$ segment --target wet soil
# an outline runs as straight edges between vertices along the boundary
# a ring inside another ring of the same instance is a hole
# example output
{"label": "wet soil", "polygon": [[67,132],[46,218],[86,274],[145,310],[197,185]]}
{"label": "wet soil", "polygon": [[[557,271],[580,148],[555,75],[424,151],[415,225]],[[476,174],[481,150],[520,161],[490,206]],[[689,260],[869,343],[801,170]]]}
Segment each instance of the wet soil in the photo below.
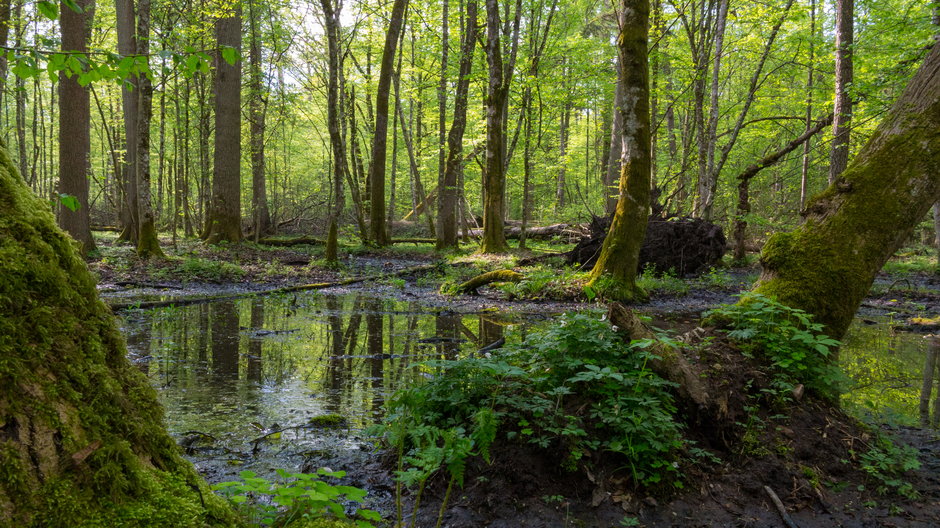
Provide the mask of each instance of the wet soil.
{"label": "wet soil", "polygon": [[[618,460],[594,460],[593,472],[582,468],[569,472],[559,469],[556,454],[516,444],[504,444],[491,465],[476,460],[469,469],[465,487],[455,490],[444,513],[442,527],[678,526],[786,526],[766,487],[774,491],[797,527],[940,526],[940,437],[935,430],[906,428],[885,431],[918,451],[922,467],[903,476],[916,490],[915,499],[878,491],[879,483],[861,472],[857,460],[872,444],[872,434],[843,412],[809,398],[789,410],[786,418],[765,411],[758,417],[765,425],[756,438],[744,438],[740,425],[749,419],[743,408],[744,380],[755,378],[754,368],[739,356],[713,346],[698,360],[720,370],[730,386],[731,416],[688,415],[688,434],[717,461],[682,461],[686,485],[682,490],[636,495]],[[311,265],[316,253],[291,248],[272,250],[245,245],[195,254],[201,258],[237,262],[242,270],[237,279],[184,276],[177,260],[158,264],[104,257],[89,264],[98,275],[103,298],[171,297],[262,291],[284,285],[331,281],[381,270],[394,271],[435,260],[431,253],[374,253],[349,256],[338,271]],[[446,297],[437,294],[437,284],[410,277],[405,285],[373,282],[334,288],[336,292],[364,290],[387,297],[418,300],[430,307],[463,312],[493,309],[550,314],[587,307],[583,302],[509,300],[501,290],[482,288],[480,296]],[[696,326],[701,313],[717,304],[731,302],[747,285],[755,270],[729,272],[731,280],[721,285],[692,281],[685,292],[654,291],[650,302],[637,308],[654,316],[655,323],[682,331]],[[900,278],[881,275],[860,311],[860,316],[934,317],[940,314],[940,278],[923,274]],[[375,506],[394,516],[395,504],[390,462],[365,451],[361,456],[319,457],[307,461],[311,468],[325,466],[348,471],[347,483],[368,488]],[[424,494],[415,526],[436,526],[447,483],[435,480]],[[413,496],[403,497],[405,513],[411,511]]]}

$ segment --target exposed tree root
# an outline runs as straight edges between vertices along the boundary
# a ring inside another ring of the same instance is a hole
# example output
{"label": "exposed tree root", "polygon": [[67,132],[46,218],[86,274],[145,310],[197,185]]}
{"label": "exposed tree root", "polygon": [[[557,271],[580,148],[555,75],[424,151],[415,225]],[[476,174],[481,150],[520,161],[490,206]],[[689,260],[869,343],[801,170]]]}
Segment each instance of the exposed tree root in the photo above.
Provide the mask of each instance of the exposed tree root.
{"label": "exposed tree root", "polygon": [[519,282],[524,279],[523,275],[512,270],[496,270],[476,276],[458,286],[453,292],[460,294],[476,294],[478,288],[491,283],[498,282]]}

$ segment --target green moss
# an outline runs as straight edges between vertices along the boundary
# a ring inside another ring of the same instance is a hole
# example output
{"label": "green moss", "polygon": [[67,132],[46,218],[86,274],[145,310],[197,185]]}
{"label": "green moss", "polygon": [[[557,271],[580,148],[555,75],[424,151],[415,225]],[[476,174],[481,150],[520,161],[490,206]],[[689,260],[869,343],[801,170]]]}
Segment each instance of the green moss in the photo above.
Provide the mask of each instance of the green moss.
{"label": "green moss", "polygon": [[585,287],[585,292],[589,298],[598,297],[605,300],[622,302],[627,303],[640,303],[648,300],[648,293],[633,280],[613,277],[608,275],[594,275]]}
{"label": "green moss", "polygon": [[344,416],[337,414],[326,414],[312,417],[308,422],[311,426],[328,428],[329,427],[344,427],[348,422]]}
{"label": "green moss", "polygon": [[0,495],[11,502],[0,515],[0,524],[19,526],[183,526],[232,525],[232,515],[206,489],[165,429],[162,411],[146,378],[125,359],[125,346],[109,309],[98,299],[93,280],[71,239],[57,228],[49,208],[22,183],[4,149],[0,148],[0,287],[0,439]]}

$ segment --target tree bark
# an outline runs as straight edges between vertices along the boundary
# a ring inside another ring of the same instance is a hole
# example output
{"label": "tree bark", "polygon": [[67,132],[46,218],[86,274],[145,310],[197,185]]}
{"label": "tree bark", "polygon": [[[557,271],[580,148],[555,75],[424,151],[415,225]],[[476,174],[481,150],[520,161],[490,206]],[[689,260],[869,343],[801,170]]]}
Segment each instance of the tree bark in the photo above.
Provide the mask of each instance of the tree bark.
{"label": "tree bark", "polygon": [[208,212],[205,239],[207,243],[214,244],[224,241],[237,242],[242,239],[241,220],[240,164],[241,160],[241,113],[241,62],[240,57],[232,65],[223,58],[223,49],[231,48],[240,53],[242,40],[241,27],[241,7],[239,3],[232,6],[222,6],[223,12],[214,24],[218,48],[215,59],[216,71],[214,86],[215,96],[215,144],[212,186],[212,200]]}
{"label": "tree bark", "polygon": [[[441,55],[440,76],[437,95],[438,101],[438,174],[437,187],[440,195],[444,190],[445,184],[447,141],[447,98],[449,46],[449,0],[442,0],[441,48]],[[438,209],[436,233],[438,239],[442,238],[441,232],[444,221],[441,214],[449,215],[456,221],[453,197],[456,191],[454,188],[453,192],[449,192],[447,197],[448,201],[446,210],[443,198],[437,201]],[[453,245],[456,244],[456,236]]]}
{"label": "tree bark", "polygon": [[[123,199],[121,203],[120,217],[123,230],[118,239],[136,244],[139,232],[137,167],[136,156],[138,142],[137,138],[138,106],[139,102],[137,93],[138,75],[131,75],[123,81],[121,90],[123,117],[125,153],[121,172],[122,178]],[[132,56],[137,53],[136,24],[134,0],[115,0],[118,54],[124,57]]]}
{"label": "tree bark", "polygon": [[466,121],[468,96],[475,44],[479,36],[479,29],[477,23],[477,0],[467,0],[463,40],[454,104],[454,114],[448,137],[447,149],[448,153],[442,182],[438,190],[438,213],[437,248],[457,247],[457,226],[458,178],[462,165],[462,147]]}
{"label": "tree bark", "polygon": [[618,203],[610,229],[605,239],[597,262],[591,272],[587,287],[592,288],[600,295],[610,300],[633,301],[645,298],[645,293],[635,282],[640,252],[649,217],[651,172],[648,53],[650,0],[622,0],[618,44],[624,84],[623,129],[623,153]]}
{"label": "tree bark", "polygon": [[387,245],[389,241],[385,210],[385,182],[388,120],[389,114],[389,98],[396,48],[402,28],[407,0],[395,0],[393,6],[386,35],[379,75],[375,109],[375,129],[373,139],[369,181],[370,185],[370,230],[372,242],[381,247]]}
{"label": "tree bark", "polygon": [[252,213],[253,235],[256,240],[271,233],[272,227],[267,198],[265,175],[266,171],[265,148],[266,112],[267,104],[264,92],[262,68],[261,38],[259,32],[259,15],[260,3],[256,0],[249,0],[249,36],[250,40],[249,55],[249,82],[248,91],[250,99],[249,106],[249,138],[252,174]]}
{"label": "tree bark", "polygon": [[[80,243],[82,255],[95,250],[95,243],[90,230],[89,199],[90,157],[90,96],[88,87],[79,85],[77,74],[61,76],[59,83],[59,192],[76,198],[80,206],[74,212],[62,202],[59,207],[59,225]],[[94,0],[77,0],[76,4],[83,12],[77,13],[63,3],[60,7],[61,46],[63,52],[87,53],[93,21]]]}
{"label": "tree bark", "polygon": [[5,361],[0,380],[0,464],[4,472],[0,482],[0,526],[70,526],[78,522],[98,526],[131,526],[146,520],[148,525],[183,526],[233,526],[237,519],[180,455],[178,446],[164,428],[163,412],[147,379],[128,362],[122,336],[109,309],[96,297],[95,281],[69,239],[56,225],[46,202],[29,192],[4,149],[0,149],[0,192],[5,204],[0,210],[0,258],[5,264],[0,279],[0,355]]}
{"label": "tree bark", "polygon": [[[815,65],[816,14],[816,0],[811,0],[810,15],[810,24],[809,63],[807,70],[806,99],[806,130],[809,131],[812,126],[813,96]],[[801,178],[799,202],[799,210],[802,211],[805,206],[806,200],[808,196],[809,180],[809,173],[811,157],[812,140],[807,140],[804,144],[801,171]]]}
{"label": "tree bark", "polygon": [[[342,108],[340,102],[340,73],[342,66],[342,62],[340,50],[340,8],[334,8],[332,0],[320,0],[323,16],[323,20],[327,39],[328,51],[327,120],[332,156],[332,180],[333,184],[332,195],[333,205],[330,217],[330,233],[335,233],[337,223],[344,209],[345,201],[343,189],[343,181],[347,172],[345,145],[341,126],[342,120]],[[333,246],[328,246],[326,254],[328,261],[335,261],[337,254],[335,243],[335,237],[330,237],[334,242]]]}
{"label": "tree bark", "polygon": [[483,175],[484,183],[483,226],[484,234],[480,251],[485,254],[504,253],[509,249],[503,231],[505,204],[505,170],[504,166],[506,150],[504,124],[504,106],[508,97],[509,86],[504,76],[502,52],[500,41],[500,6],[498,0],[486,0],[486,35],[485,48],[489,73],[486,100],[486,121],[487,129],[486,168]]}
{"label": "tree bark", "polygon": [[850,141],[850,129],[853,110],[851,96],[849,90],[853,82],[854,73],[853,62],[854,30],[854,0],[835,0],[836,32],[835,93],[833,136],[830,155],[829,184],[833,184],[848,165]]}
{"label": "tree bark", "polygon": [[[137,255],[143,258],[152,257],[164,257],[160,248],[155,223],[155,216],[151,196],[150,137],[150,127],[153,110],[152,106],[153,86],[148,76],[143,75],[138,78],[138,94],[137,150],[136,161],[137,165],[138,209],[139,230],[137,248]],[[138,54],[149,59],[151,0],[138,0],[137,40]]]}
{"label": "tree bark", "polygon": [[605,175],[604,185],[605,189],[605,211],[608,215],[615,213],[617,201],[617,195],[614,191],[621,167],[623,115],[620,109],[623,105],[624,92],[622,74],[618,58],[617,67],[617,76],[612,113],[609,155]]}
{"label": "tree bark", "polygon": [[776,297],[780,302],[809,312],[827,327],[827,333],[838,339],[844,335],[860,303],[870,288],[876,274],[888,259],[906,240],[940,194],[940,65],[940,47],[934,47],[899,99],[853,162],[835,183],[808,203],[803,224],[793,232],[774,235],[764,247],[761,259],[763,271],[756,287],[757,292]]}

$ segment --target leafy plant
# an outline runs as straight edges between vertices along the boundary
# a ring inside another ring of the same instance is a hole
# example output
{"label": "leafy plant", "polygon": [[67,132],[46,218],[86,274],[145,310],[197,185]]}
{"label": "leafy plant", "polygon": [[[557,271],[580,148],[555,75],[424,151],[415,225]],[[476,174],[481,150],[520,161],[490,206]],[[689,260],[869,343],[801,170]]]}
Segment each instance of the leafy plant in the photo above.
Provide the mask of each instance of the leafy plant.
{"label": "leafy plant", "polygon": [[[253,524],[264,526],[285,526],[302,519],[329,518],[348,519],[343,500],[361,504],[366,495],[366,491],[355,487],[329,484],[320,479],[324,477],[342,478],[346,472],[334,472],[321,468],[316,474],[300,473],[290,473],[281,469],[277,469],[278,481],[273,482],[257,476],[252,470],[240,472],[241,481],[230,481],[217,484],[211,487],[224,496]],[[375,527],[374,522],[381,521],[381,517],[376,511],[360,509],[355,513],[359,518],[354,523],[361,528]]]}
{"label": "leafy plant", "polygon": [[877,491],[883,494],[893,492],[908,498],[916,498],[917,494],[911,483],[903,479],[902,475],[908,471],[917,469],[921,466],[917,456],[917,450],[911,446],[895,444],[891,439],[881,433],[875,436],[875,441],[869,450],[859,455],[862,470],[870,477],[879,483]]}
{"label": "leafy plant", "polygon": [[658,292],[681,296],[687,295],[690,291],[690,287],[688,283],[676,275],[676,273],[672,270],[661,273],[651,266],[646,266],[636,281],[637,285],[644,290],[651,292]]}
{"label": "leafy plant", "polygon": [[726,323],[729,328],[727,335],[739,343],[743,353],[750,356],[759,355],[768,359],[775,370],[775,379],[780,389],[786,389],[799,382],[823,397],[834,400],[847,389],[848,379],[839,367],[829,358],[840,342],[822,333],[823,325],[813,321],[811,315],[802,310],[789,307],[760,294],[748,293],[740,296],[741,300],[735,304],[721,306],[706,313],[706,318]]}
{"label": "leafy plant", "polygon": [[488,460],[490,447],[498,437],[530,443],[544,449],[561,450],[563,467],[573,470],[598,453],[618,457],[639,485],[652,485],[663,482],[678,484],[675,454],[682,445],[679,426],[672,417],[675,410],[670,392],[671,384],[652,373],[646,366],[652,357],[649,340],[625,344],[607,322],[586,314],[565,314],[551,328],[534,335],[521,345],[506,348],[497,358],[474,358],[425,364],[440,371],[425,385],[400,391],[390,401],[388,422],[376,432],[390,445],[398,449],[406,467],[398,475],[405,483],[421,485],[433,471],[445,466],[453,481],[461,483],[466,458],[477,454]]}

